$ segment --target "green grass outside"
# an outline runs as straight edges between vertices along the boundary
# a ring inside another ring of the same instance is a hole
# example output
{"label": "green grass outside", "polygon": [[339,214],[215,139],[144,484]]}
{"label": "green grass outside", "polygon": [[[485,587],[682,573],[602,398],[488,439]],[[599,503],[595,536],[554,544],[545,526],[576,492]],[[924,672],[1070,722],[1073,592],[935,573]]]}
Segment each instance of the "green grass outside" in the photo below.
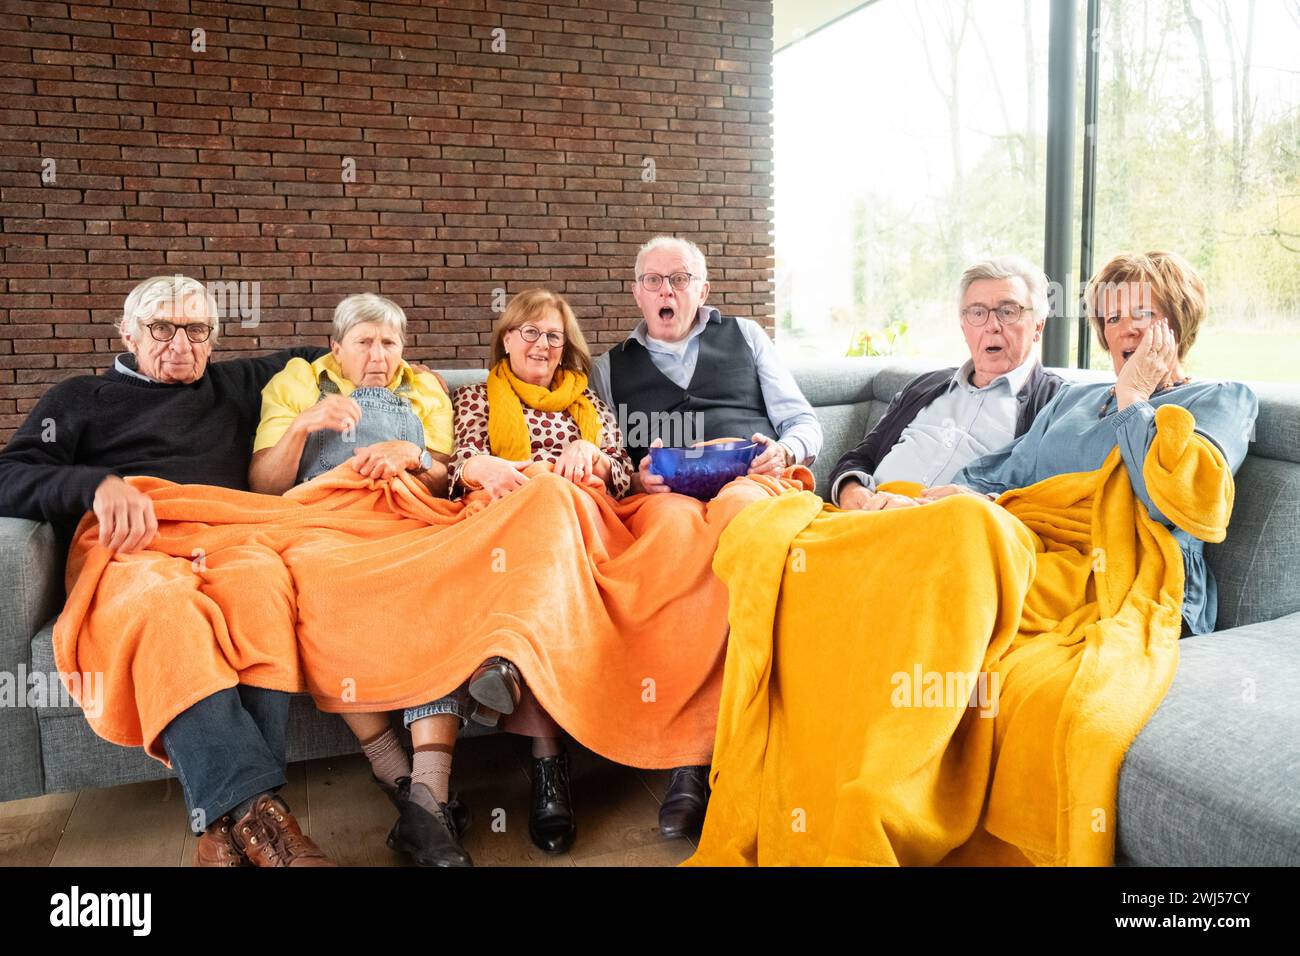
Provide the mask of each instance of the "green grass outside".
{"label": "green grass outside", "polygon": [[1196,377],[1253,381],[1300,383],[1300,332],[1251,333],[1207,328],[1202,330],[1188,357],[1187,373]]}

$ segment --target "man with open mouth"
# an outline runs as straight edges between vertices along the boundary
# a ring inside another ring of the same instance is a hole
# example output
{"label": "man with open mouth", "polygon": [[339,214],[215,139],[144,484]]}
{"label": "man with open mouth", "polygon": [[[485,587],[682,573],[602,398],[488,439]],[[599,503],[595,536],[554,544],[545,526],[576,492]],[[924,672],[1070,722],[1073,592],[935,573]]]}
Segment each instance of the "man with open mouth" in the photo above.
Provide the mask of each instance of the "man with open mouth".
{"label": "man with open mouth", "polygon": [[947,483],[958,470],[977,457],[1001,449],[1026,432],[1041,409],[1049,403],[1063,384],[1063,379],[1043,368],[1036,353],[1048,312],[1046,276],[1026,260],[1014,255],[979,261],[961,276],[959,318],[971,357],[961,366],[922,374],[905,386],[860,444],[842,457],[831,476],[831,499],[843,509],[877,510],[916,506],[916,499],[877,490],[878,485],[900,479],[929,487]]}
{"label": "man with open mouth", "polygon": [[[595,360],[591,379],[595,392],[619,414],[626,448],[638,470],[632,475],[632,492],[671,492],[664,479],[649,472],[648,448],[656,441],[678,446],[725,437],[749,438],[766,446],[750,466],[750,474],[780,475],[788,465],[812,463],[824,440],[819,420],[763,329],[753,320],[722,315],[718,309],[704,305],[710,291],[705,256],[696,244],[684,238],[662,235],[645,242],[636,256],[633,295],[643,317],[626,339]],[[659,816],[661,833],[675,838],[700,830],[708,801],[708,765],[674,768]]]}

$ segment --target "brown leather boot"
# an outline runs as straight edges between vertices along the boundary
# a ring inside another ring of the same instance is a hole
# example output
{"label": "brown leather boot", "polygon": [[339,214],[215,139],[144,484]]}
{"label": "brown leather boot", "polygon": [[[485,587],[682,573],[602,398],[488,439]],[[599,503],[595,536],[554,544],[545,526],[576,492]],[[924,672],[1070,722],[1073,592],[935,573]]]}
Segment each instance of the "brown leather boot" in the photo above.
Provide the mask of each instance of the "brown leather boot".
{"label": "brown leather boot", "polygon": [[284,801],[268,792],[256,798],[247,814],[233,825],[231,835],[234,848],[245,856],[251,864],[260,867],[330,867],[337,866],[301,830]]}
{"label": "brown leather boot", "polygon": [[252,865],[248,860],[235,846],[232,841],[232,830],[234,822],[229,815],[225,815],[215,824],[207,828],[199,839],[195,853],[194,867],[246,867]]}

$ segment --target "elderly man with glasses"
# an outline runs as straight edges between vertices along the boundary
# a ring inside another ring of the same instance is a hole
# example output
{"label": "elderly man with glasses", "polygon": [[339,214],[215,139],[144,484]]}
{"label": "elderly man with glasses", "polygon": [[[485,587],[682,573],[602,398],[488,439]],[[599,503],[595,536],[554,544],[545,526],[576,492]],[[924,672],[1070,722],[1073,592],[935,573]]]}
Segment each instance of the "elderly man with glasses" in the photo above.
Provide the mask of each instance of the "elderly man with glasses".
{"label": "elderly man with glasses", "polygon": [[[195,279],[178,275],[147,279],[128,295],[117,330],[126,349],[103,374],[68,378],[49,389],[0,454],[0,515],[50,522],[65,548],[83,514],[92,510],[99,521],[98,543],[121,554],[147,548],[158,530],[152,499],[122,479],[131,476],[151,476],[178,483],[196,483],[246,490],[253,437],[260,417],[263,387],[293,356],[313,360],[326,350],[318,347],[299,348],[263,357],[208,362],[219,332],[218,306],[211,292]],[[332,866],[300,829],[284,802],[273,793],[286,782],[285,739],[289,694],[241,684],[199,699],[171,721],[162,734],[170,761],[178,772],[198,841],[197,866]]]}
{"label": "elderly man with glasses", "polygon": [[822,444],[822,432],[816,414],[781,361],[769,337],[755,321],[723,315],[705,303],[710,289],[705,258],[696,244],[679,237],[657,236],[641,247],[636,258],[633,294],[643,318],[625,340],[595,360],[592,379],[597,393],[619,413],[626,448],[639,469],[633,480],[633,492],[665,492],[671,490],[663,479],[648,472],[648,448],[657,441],[679,445],[725,437],[748,437],[767,446],[751,467],[751,473],[779,474],[787,465],[812,463]]}
{"label": "elderly man with glasses", "polygon": [[[649,472],[648,448],[656,444],[683,445],[725,437],[749,438],[766,446],[750,467],[750,473],[779,475],[788,465],[812,463],[823,440],[820,422],[763,329],[755,321],[728,316],[705,304],[710,288],[703,251],[687,239],[660,235],[643,244],[636,257],[634,297],[643,317],[626,340],[595,359],[591,379],[596,392],[618,415],[626,449],[639,469],[632,476],[632,492],[662,493],[672,491],[663,478]],[[659,815],[661,833],[678,838],[701,828],[708,801],[708,766],[675,767]]]}
{"label": "elderly man with glasses", "polygon": [[1021,257],[1005,256],[982,261],[967,269],[960,280],[960,322],[971,356],[960,368],[947,368],[919,376],[902,389],[861,443],[842,457],[831,475],[831,499],[842,509],[874,510],[917,505],[914,499],[877,490],[878,485],[902,479],[929,487],[947,484],[964,465],[985,454],[996,451],[1024,433],[1064,383],[1060,377],[1044,369],[1034,352],[1048,315],[1047,280],[1043,273]]}

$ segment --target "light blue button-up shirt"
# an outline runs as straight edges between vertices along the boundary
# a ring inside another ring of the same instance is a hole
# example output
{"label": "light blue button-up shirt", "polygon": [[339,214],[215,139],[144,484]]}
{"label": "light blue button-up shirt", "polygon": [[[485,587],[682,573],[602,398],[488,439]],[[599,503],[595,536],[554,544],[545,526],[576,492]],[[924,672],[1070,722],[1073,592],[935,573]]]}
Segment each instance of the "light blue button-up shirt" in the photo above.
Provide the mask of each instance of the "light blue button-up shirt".
{"label": "light blue button-up shirt", "polygon": [[982,388],[973,384],[974,363],[969,359],[955,372],[946,390],[930,402],[903,431],[897,443],[882,458],[873,474],[852,470],[839,476],[831,490],[831,500],[837,503],[845,480],[856,479],[869,489],[892,480],[916,482],[928,487],[949,483],[955,473],[972,460],[1008,445],[1014,438],[1019,409],[1018,397],[1039,359],[1032,355],[1021,365],[999,376]]}
{"label": "light blue button-up shirt", "polygon": [[[822,447],[823,435],[819,420],[789,371],[781,360],[772,341],[757,323],[750,319],[738,318],[738,325],[752,352],[765,405],[765,414],[779,433],[774,437],[788,448],[797,463],[811,464]],[[699,338],[709,322],[721,320],[717,308],[700,305],[695,322],[681,351],[649,337],[645,320],[640,321],[629,335],[646,348],[655,367],[680,388],[686,389],[692,380],[699,355]],[[610,362],[608,351],[595,359],[591,379],[592,388],[611,408],[615,408],[610,379]]]}

